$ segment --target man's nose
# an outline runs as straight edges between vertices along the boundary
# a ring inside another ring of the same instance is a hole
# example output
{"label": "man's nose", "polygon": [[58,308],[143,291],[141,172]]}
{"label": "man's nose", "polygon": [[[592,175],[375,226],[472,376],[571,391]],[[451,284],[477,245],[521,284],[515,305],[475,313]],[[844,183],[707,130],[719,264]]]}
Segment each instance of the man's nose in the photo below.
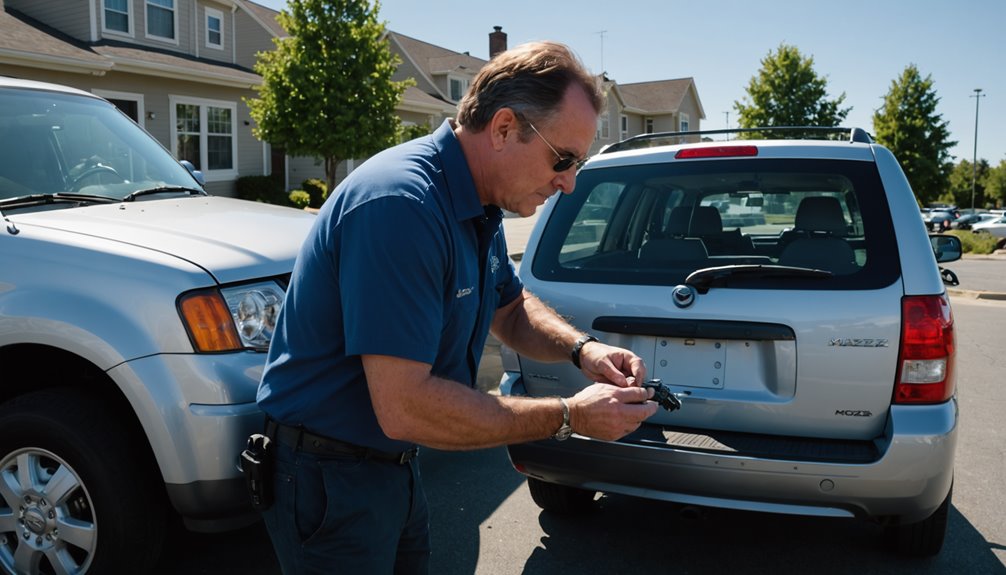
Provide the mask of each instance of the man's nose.
{"label": "man's nose", "polygon": [[576,171],[575,167],[571,167],[571,168],[563,172],[558,173],[553,180],[554,189],[559,190],[566,194],[570,194],[575,190]]}

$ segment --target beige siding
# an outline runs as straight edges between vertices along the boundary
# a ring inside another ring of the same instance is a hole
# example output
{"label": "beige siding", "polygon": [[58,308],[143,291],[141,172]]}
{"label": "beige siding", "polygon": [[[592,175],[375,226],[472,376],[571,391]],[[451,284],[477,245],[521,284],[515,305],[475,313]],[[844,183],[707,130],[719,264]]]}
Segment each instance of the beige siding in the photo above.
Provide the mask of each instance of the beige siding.
{"label": "beige siding", "polygon": [[237,42],[235,63],[251,70],[257,60],[257,53],[271,51],[275,49],[271,33],[244,11],[239,10],[234,14],[233,23],[233,39]]}
{"label": "beige siding", "polygon": [[[231,64],[235,63],[234,48],[235,40],[241,37],[234,37],[235,19],[236,14],[232,14],[229,7],[221,3],[210,1],[200,1],[195,3],[195,8],[193,16],[194,32],[192,39],[192,53],[202,58]],[[222,49],[209,47],[206,42],[207,26],[207,7],[220,13],[223,28],[222,41]],[[260,26],[259,34],[264,34]],[[237,13],[244,14],[240,9]]]}
{"label": "beige siding", "polygon": [[[392,80],[396,81],[400,81],[410,78],[415,79],[417,88],[422,91],[428,93],[434,92],[437,87],[427,80],[413,64],[412,61],[399,52],[398,53],[402,61],[392,76]],[[396,46],[392,44],[393,49]]]}
{"label": "beige siding", "polygon": [[[28,16],[46,24],[76,39],[83,41],[91,41],[91,0],[4,0],[4,5],[17,10]],[[97,25],[100,29],[100,0],[98,0],[96,15],[99,19]]]}

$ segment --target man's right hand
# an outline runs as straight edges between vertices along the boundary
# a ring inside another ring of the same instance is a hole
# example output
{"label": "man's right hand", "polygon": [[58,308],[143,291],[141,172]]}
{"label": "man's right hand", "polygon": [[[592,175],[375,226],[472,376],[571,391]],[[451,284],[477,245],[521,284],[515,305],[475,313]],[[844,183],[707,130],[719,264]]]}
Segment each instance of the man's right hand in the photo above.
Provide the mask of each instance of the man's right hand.
{"label": "man's right hand", "polygon": [[636,386],[620,387],[606,383],[595,383],[579,392],[567,401],[570,408],[570,423],[574,432],[580,435],[611,441],[621,438],[636,430],[642,422],[654,414],[658,408],[657,404],[648,400],[652,394],[652,390]]}

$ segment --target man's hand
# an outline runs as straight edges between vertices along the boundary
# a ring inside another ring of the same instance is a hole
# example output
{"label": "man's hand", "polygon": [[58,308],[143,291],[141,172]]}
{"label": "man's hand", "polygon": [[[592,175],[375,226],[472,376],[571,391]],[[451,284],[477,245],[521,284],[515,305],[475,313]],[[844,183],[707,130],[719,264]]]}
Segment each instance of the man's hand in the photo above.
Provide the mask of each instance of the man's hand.
{"label": "man's hand", "polygon": [[658,407],[656,403],[647,400],[651,395],[651,390],[628,384],[624,387],[618,387],[605,383],[595,383],[579,392],[568,400],[570,411],[570,424],[574,432],[581,435],[611,441],[618,439],[636,430],[643,421],[653,415]]}
{"label": "man's hand", "polygon": [[590,379],[594,381],[607,383],[621,387],[636,386],[646,379],[646,368],[642,359],[629,350],[608,345],[598,341],[586,343],[581,349],[580,354],[581,371]]}

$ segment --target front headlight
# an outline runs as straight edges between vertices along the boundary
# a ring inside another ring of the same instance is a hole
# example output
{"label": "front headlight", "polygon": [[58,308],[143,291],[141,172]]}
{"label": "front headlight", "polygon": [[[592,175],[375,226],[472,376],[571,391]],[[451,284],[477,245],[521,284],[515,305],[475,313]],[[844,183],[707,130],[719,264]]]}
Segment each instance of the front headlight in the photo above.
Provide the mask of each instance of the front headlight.
{"label": "front headlight", "polygon": [[189,292],[180,299],[179,308],[181,317],[196,350],[200,352],[223,352],[249,348],[263,351],[268,349],[283,302],[284,292],[281,286],[272,280],[217,289],[213,288]]}

